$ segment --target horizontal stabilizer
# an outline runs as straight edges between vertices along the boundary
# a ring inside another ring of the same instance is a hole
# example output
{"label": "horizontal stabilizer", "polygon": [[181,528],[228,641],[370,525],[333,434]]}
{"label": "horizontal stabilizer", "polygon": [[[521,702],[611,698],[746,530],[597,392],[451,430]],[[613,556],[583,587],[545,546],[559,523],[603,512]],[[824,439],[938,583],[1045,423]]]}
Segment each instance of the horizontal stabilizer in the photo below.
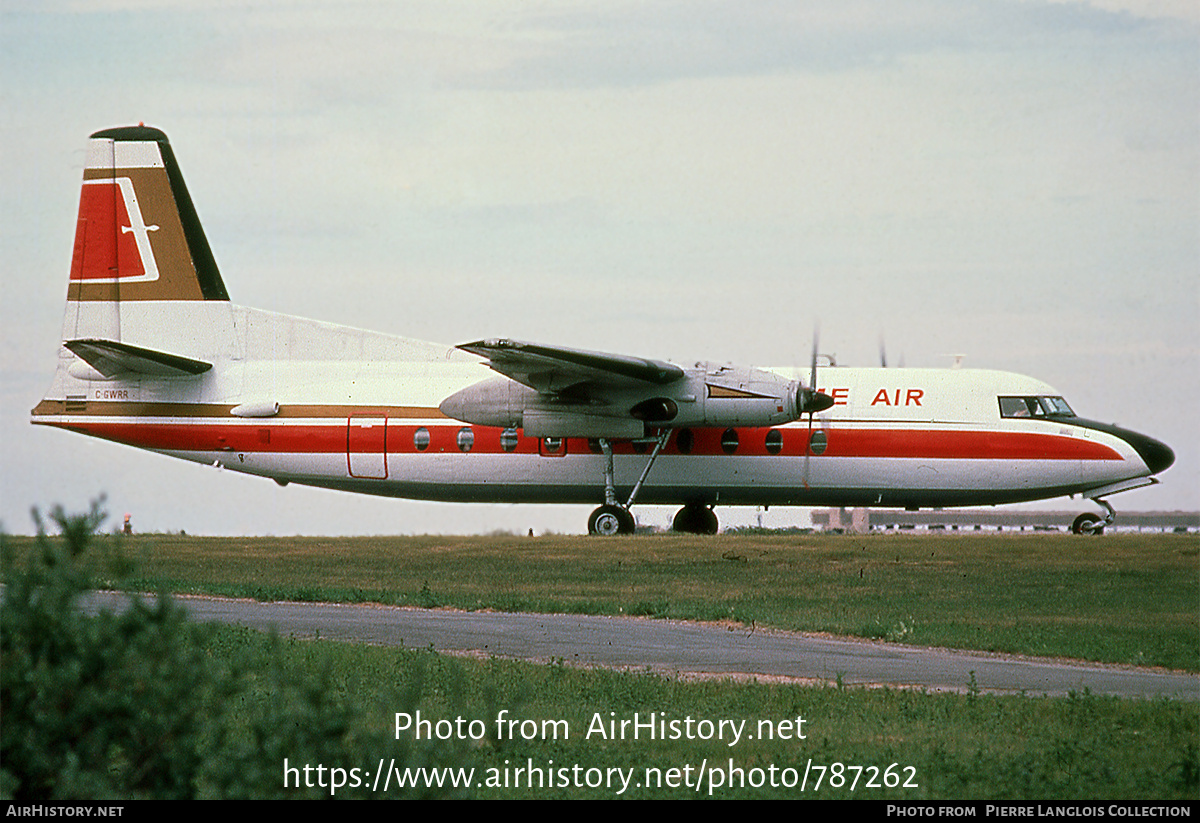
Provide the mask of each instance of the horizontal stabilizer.
{"label": "horizontal stabilizer", "polygon": [[77,339],[64,342],[64,346],[106,377],[113,377],[122,373],[132,373],[162,377],[190,377],[205,373],[213,367],[211,363],[115,341],[100,339]]}

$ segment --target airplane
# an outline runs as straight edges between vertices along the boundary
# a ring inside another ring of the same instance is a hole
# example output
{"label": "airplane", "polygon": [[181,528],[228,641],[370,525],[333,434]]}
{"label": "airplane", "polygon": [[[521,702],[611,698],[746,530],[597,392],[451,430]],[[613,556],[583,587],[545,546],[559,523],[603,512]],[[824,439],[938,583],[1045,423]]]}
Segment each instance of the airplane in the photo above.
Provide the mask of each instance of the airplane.
{"label": "airplane", "polygon": [[685,364],[492,337],[452,347],[247,308],[232,304],[170,144],[163,131],[142,125],[101,130],[91,136],[83,178],[61,344],[53,385],[31,413],[31,421],[277,481],[384,496],[445,501],[599,504],[588,520],[590,534],[633,533],[635,502],[679,505],[674,530],[712,535],[719,530],[714,506],[857,506],[913,509],[1002,504],[1079,495],[1103,507],[1104,517],[1086,511],[1075,520],[1073,532],[1099,534],[1116,518],[1107,496],[1152,484],[1175,460],[1170,447],[1141,433],[1078,417],[1056,389],[1031,377],[991,370],[825,367],[818,375],[816,346],[807,381],[777,370],[704,362]]}

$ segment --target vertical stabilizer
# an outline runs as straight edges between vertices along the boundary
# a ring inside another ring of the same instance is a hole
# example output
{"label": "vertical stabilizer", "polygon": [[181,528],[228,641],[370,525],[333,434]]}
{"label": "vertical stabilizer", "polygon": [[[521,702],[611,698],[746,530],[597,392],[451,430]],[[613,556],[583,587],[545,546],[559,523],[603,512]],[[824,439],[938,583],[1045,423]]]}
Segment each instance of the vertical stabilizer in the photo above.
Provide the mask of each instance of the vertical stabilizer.
{"label": "vertical stabilizer", "polygon": [[87,152],[70,274],[64,339],[97,337],[120,339],[120,302],[228,300],[229,298],[166,135],[158,129],[138,126],[103,130],[92,135]]}

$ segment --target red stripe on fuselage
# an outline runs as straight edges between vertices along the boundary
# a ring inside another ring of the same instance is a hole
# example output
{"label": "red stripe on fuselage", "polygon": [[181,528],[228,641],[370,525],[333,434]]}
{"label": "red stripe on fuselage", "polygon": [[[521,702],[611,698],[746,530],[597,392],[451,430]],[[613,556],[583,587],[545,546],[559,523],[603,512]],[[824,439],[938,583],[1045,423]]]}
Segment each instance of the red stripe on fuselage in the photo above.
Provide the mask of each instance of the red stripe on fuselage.
{"label": "red stripe on fuselage", "polygon": [[[1110,446],[1085,438],[1059,434],[999,430],[977,431],[895,428],[830,428],[823,429],[828,445],[818,458],[899,458],[1001,460],[1123,460],[1122,456]],[[346,453],[348,444],[346,419],[337,422],[287,425],[265,425],[258,421],[242,423],[172,422],[105,422],[101,420],[58,422],[43,420],[39,422],[138,447],[166,451],[273,453]],[[388,453],[459,453],[458,432],[467,427],[474,432],[471,454],[538,454],[538,439],[521,436],[513,450],[502,448],[500,428],[441,424],[419,427],[407,422],[399,426],[388,421],[386,438]],[[692,447],[685,453],[696,456],[725,456],[722,446],[723,429],[692,429]],[[770,455],[765,444],[767,428],[737,429],[738,446],[733,455],[748,456]],[[810,434],[806,427],[776,429],[782,436],[781,456],[804,456]],[[567,452],[573,454],[595,452],[584,438],[569,438]],[[426,428],[430,435],[428,447],[417,450],[414,435],[418,428]],[[626,442],[613,443],[614,452],[629,454],[648,450]],[[675,433],[665,453],[680,454]]]}

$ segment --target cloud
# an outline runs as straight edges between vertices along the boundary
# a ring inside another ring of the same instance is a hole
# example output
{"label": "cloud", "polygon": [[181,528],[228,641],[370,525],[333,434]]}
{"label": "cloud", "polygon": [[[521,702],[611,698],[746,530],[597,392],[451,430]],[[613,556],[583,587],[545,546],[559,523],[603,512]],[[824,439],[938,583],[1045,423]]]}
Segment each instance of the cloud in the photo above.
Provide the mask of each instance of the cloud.
{"label": "cloud", "polygon": [[467,64],[451,82],[495,88],[639,86],[692,78],[749,76],[793,72],[830,72],[891,65],[905,57],[952,51],[1005,49],[1073,34],[1100,36],[1145,26],[1148,15],[1116,15],[1087,4],[1016,3],[1011,0],[916,0],[901,5],[870,0],[817,0],[800,4],[778,0],[744,3],[727,0],[665,2],[609,5],[600,8],[569,5],[514,17],[510,35],[523,41],[528,48],[513,50],[510,61],[476,73]]}
{"label": "cloud", "polygon": [[1107,12],[1128,14],[1138,18],[1154,20],[1168,20],[1195,23],[1200,23],[1200,5],[1193,0],[1020,0],[1029,3],[1083,4]]}

